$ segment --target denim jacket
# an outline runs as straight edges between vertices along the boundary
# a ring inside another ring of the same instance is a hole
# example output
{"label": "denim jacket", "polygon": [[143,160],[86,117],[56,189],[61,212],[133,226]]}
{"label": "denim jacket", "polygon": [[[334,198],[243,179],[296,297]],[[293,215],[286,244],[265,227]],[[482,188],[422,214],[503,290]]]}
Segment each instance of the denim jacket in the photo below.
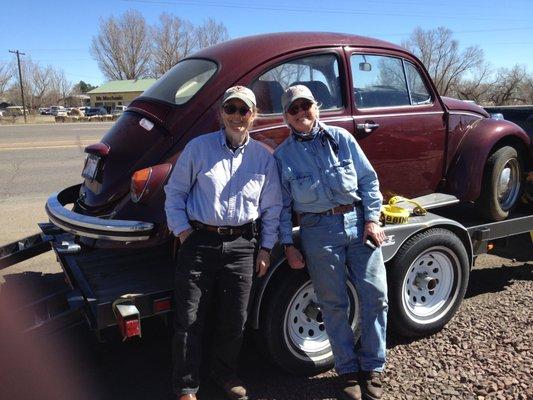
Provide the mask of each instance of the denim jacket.
{"label": "denim jacket", "polygon": [[379,184],[376,173],[360,147],[352,135],[343,128],[328,125],[318,122],[318,131],[311,140],[303,140],[295,132],[279,146],[274,153],[278,166],[282,186],[283,204],[280,220],[280,243],[292,243],[292,210],[298,213],[314,213],[323,212],[337,206],[361,201],[364,211],[365,221],[378,221],[383,197],[379,190]]}

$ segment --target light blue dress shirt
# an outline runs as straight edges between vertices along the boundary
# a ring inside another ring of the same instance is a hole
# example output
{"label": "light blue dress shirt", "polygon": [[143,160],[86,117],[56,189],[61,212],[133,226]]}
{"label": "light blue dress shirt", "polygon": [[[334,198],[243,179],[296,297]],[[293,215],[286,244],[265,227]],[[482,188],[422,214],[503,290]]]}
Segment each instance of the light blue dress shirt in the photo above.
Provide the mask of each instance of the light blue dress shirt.
{"label": "light blue dress shirt", "polygon": [[165,207],[169,229],[176,235],[191,227],[188,221],[195,220],[208,225],[219,226],[240,226],[255,220],[261,217],[261,246],[272,248],[277,240],[280,213],[282,206],[281,189],[275,159],[269,150],[259,142],[251,138],[233,152],[227,145],[225,131],[221,130],[194,138],[188,143],[179,157],[165,189],[166,196]]}
{"label": "light blue dress shirt", "polygon": [[313,140],[297,140],[298,134],[292,134],[275,150],[274,155],[277,161],[281,179],[283,199],[283,208],[280,219],[280,242],[285,244],[292,243],[292,210],[298,213],[319,213],[340,205],[346,205],[361,201],[363,206],[365,221],[379,221],[382,198],[379,188],[379,184],[376,173],[360,147],[352,135],[343,128],[326,125],[318,122],[313,131]]}

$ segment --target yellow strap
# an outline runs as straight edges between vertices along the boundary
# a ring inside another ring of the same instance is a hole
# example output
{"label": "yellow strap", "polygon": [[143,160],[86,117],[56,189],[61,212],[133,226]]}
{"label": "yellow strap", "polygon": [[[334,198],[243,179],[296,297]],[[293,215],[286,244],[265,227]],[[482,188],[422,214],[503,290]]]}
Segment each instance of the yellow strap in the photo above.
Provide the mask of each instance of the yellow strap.
{"label": "yellow strap", "polygon": [[387,224],[402,224],[407,223],[410,215],[410,211],[405,208],[401,207],[395,204],[403,201],[408,202],[416,206],[413,209],[413,214],[419,216],[426,215],[427,211],[417,202],[400,196],[393,196],[389,201],[387,205],[383,205],[381,210],[382,216],[383,221]]}

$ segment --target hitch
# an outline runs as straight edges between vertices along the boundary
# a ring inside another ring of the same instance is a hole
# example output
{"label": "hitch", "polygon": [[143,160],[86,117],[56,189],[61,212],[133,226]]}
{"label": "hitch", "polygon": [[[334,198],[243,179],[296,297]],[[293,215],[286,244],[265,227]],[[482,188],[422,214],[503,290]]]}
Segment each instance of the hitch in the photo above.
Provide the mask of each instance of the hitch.
{"label": "hitch", "polygon": [[42,229],[42,233],[36,234],[8,244],[0,247],[0,270],[21,262],[51,250],[51,243],[55,238],[55,236],[64,232],[51,223],[42,223],[38,225]]}

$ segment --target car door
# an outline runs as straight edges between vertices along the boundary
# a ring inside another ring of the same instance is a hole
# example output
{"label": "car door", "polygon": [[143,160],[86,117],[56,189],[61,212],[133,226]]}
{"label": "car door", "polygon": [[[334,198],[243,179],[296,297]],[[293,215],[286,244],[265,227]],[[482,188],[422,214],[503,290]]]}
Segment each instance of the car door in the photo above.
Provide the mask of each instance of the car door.
{"label": "car door", "polygon": [[350,64],[351,88],[354,127],[356,138],[378,173],[381,190],[386,198],[396,195],[411,197],[427,194],[437,190],[443,175],[445,159],[446,129],[443,109],[432,85],[428,83],[423,69],[419,67],[414,59],[409,59],[405,54],[399,53],[347,48],[346,53]]}
{"label": "car door", "polygon": [[308,86],[319,103],[321,120],[326,123],[343,127],[353,133],[353,124],[349,102],[349,93],[347,93],[347,71],[342,48],[327,48],[318,50],[298,52],[276,58],[258,67],[248,74],[243,80],[255,93],[257,100],[259,113],[254,125],[252,136],[274,148],[284,141],[290,132],[283,119],[281,103],[281,96],[285,89],[296,84],[302,84]]}

